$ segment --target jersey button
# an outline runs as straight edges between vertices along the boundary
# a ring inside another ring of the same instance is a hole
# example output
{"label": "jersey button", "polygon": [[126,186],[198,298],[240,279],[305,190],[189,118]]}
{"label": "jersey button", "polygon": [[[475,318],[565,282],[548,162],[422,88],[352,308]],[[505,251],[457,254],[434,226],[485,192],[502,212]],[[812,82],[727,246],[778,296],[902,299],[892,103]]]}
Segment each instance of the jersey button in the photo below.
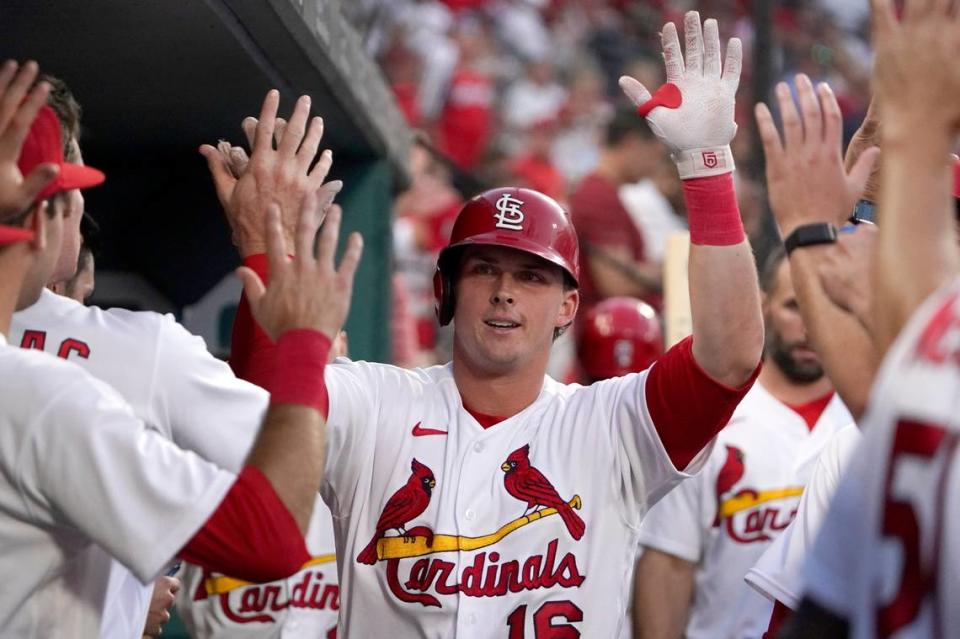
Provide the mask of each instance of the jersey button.
{"label": "jersey button", "polygon": [[475,452],[480,453],[485,449],[485,445],[481,442],[476,442],[473,448]]}
{"label": "jersey button", "polygon": [[465,517],[468,521],[472,521],[476,518],[476,514],[474,510],[469,508],[465,511]]}

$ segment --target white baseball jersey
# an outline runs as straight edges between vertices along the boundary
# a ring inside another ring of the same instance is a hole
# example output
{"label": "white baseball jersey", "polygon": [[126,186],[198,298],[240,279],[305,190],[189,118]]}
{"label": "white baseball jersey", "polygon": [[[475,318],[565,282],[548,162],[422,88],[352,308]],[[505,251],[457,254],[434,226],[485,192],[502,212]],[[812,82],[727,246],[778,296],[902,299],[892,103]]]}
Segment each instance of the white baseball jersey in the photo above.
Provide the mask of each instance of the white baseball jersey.
{"label": "white baseball jersey", "polygon": [[[523,411],[485,430],[463,407],[450,365],[408,371],[387,365],[337,362],[325,370],[330,399],[326,480],[321,492],[333,512],[341,587],[341,639],[389,636],[434,638],[469,637],[541,638],[549,636],[617,637],[629,593],[637,542],[636,528],[648,508],[687,474],[674,468],[650,418],[644,395],[648,371],[587,386],[563,385],[546,376],[539,397]],[[697,472],[709,452],[709,445],[684,471]]]}
{"label": "white baseball jersey", "polygon": [[[228,365],[209,354],[202,339],[190,334],[169,315],[90,307],[45,290],[36,304],[13,315],[9,343],[42,350],[78,364],[114,388],[131,406],[135,414],[149,426],[187,450],[193,450],[222,468],[238,473],[257,433],[268,403],[267,392],[234,376]],[[144,584],[118,563],[111,575],[101,637],[105,639],[126,639],[142,632],[154,584]]]}
{"label": "white baseball jersey", "polygon": [[886,356],[875,383],[863,430],[863,443],[853,455],[804,571],[808,594],[820,605],[849,620],[852,639],[870,637],[918,638],[955,636],[960,620],[960,458],[960,279],[929,298],[906,326]]}
{"label": "white baseball jersey", "polygon": [[843,472],[862,438],[859,430],[853,423],[838,431],[824,448],[815,466],[799,504],[797,514],[789,526],[773,542],[747,574],[745,578],[748,584],[772,601],[777,600],[793,610],[798,608],[803,590],[802,575],[804,562],[813,545]]}
{"label": "white baseball jersey", "polygon": [[314,639],[335,639],[340,604],[333,531],[330,511],[318,496],[305,541],[312,558],[300,571],[286,580],[263,584],[253,584],[215,573],[185,563],[180,575],[183,585],[177,599],[177,609],[193,639],[284,639],[298,637]]}
{"label": "white baseball jersey", "polygon": [[[718,435],[716,445],[702,473],[674,489],[650,511],[640,527],[640,544],[697,564],[695,587],[685,634],[688,639],[761,636],[768,626],[773,605],[744,584],[743,577],[762,553],[791,521],[820,450],[836,431],[853,420],[838,396],[832,398],[812,430],[799,414],[772,396],[758,381],[743,400],[726,428]],[[742,621],[746,626],[738,632],[737,627]]]}
{"label": "white baseball jersey", "polygon": [[0,336],[0,483],[0,574],[5,577],[0,593],[0,637],[97,637],[111,568],[108,552],[144,582],[152,581],[213,513],[236,478],[192,453],[183,451],[139,420],[115,391],[73,364],[43,354],[12,347]]}

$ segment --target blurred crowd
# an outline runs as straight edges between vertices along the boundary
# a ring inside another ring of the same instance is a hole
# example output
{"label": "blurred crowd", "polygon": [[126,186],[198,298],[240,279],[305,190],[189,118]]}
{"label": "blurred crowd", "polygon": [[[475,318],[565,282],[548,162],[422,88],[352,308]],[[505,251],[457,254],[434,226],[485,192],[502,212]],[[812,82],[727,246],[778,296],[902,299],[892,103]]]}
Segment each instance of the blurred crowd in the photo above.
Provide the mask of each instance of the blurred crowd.
{"label": "blurred crowd", "polygon": [[[464,201],[483,189],[505,185],[526,186],[552,196],[572,212],[585,253],[585,311],[602,298],[628,295],[661,308],[660,274],[668,236],[687,227],[680,181],[664,148],[636,117],[616,83],[621,74],[632,75],[652,91],[663,83],[659,30],[666,21],[678,21],[686,10],[697,8],[704,17],[718,17],[723,42],[735,35],[744,42],[744,70],[737,101],[739,132],[733,143],[738,196],[746,230],[760,251],[776,234],[766,210],[760,150],[750,107],[768,96],[772,84],[801,72],[833,86],[841,106],[847,140],[861,121],[869,101],[869,15],[866,0],[782,0],[768,4],[769,39],[757,36],[757,15],[750,0],[675,0],[397,0],[367,0],[343,6],[379,62],[408,123],[418,133],[411,157],[412,184],[395,201],[395,361],[404,366],[447,361],[449,340],[438,334],[433,315],[432,276],[438,250],[446,244],[455,215]],[[570,379],[576,376],[571,345],[559,350],[553,374]]]}

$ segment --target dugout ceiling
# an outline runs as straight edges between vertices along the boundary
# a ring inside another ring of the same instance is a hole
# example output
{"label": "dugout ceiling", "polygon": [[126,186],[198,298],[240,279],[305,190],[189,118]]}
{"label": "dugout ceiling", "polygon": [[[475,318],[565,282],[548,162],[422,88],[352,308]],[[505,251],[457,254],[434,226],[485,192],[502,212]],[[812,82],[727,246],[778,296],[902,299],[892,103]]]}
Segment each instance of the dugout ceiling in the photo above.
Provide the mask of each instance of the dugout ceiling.
{"label": "dugout ceiling", "polygon": [[[240,122],[245,115],[256,115],[265,92],[273,86],[282,90],[281,114],[288,114],[297,95],[308,92],[313,98],[313,111],[326,119],[324,145],[333,149],[339,171],[354,174],[368,164],[388,167],[387,189],[395,189],[406,180],[404,169],[409,133],[376,64],[364,53],[361,38],[341,16],[336,0],[0,0],[0,56],[39,60],[42,69],[65,78],[84,108],[82,148],[87,162],[107,171],[107,184],[87,195],[87,208],[104,227],[105,250],[97,268],[139,274],[178,309],[199,299],[237,265],[237,260],[197,146],[222,138],[241,143]],[[373,226],[389,234],[389,207],[345,212],[349,216],[375,217],[353,226]],[[378,267],[372,276],[382,279],[386,272]],[[369,256],[365,259],[387,260],[387,256]]]}

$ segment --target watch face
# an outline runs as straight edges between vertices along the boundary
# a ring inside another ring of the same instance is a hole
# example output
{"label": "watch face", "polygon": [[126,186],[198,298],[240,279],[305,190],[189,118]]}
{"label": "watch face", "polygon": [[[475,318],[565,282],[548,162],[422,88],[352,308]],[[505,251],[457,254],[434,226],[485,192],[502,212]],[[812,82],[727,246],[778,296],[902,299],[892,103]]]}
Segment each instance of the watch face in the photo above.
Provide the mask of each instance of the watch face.
{"label": "watch face", "polygon": [[875,223],[875,205],[871,202],[864,200],[860,200],[855,207],[852,215],[849,220],[851,223],[856,224],[863,222]]}

